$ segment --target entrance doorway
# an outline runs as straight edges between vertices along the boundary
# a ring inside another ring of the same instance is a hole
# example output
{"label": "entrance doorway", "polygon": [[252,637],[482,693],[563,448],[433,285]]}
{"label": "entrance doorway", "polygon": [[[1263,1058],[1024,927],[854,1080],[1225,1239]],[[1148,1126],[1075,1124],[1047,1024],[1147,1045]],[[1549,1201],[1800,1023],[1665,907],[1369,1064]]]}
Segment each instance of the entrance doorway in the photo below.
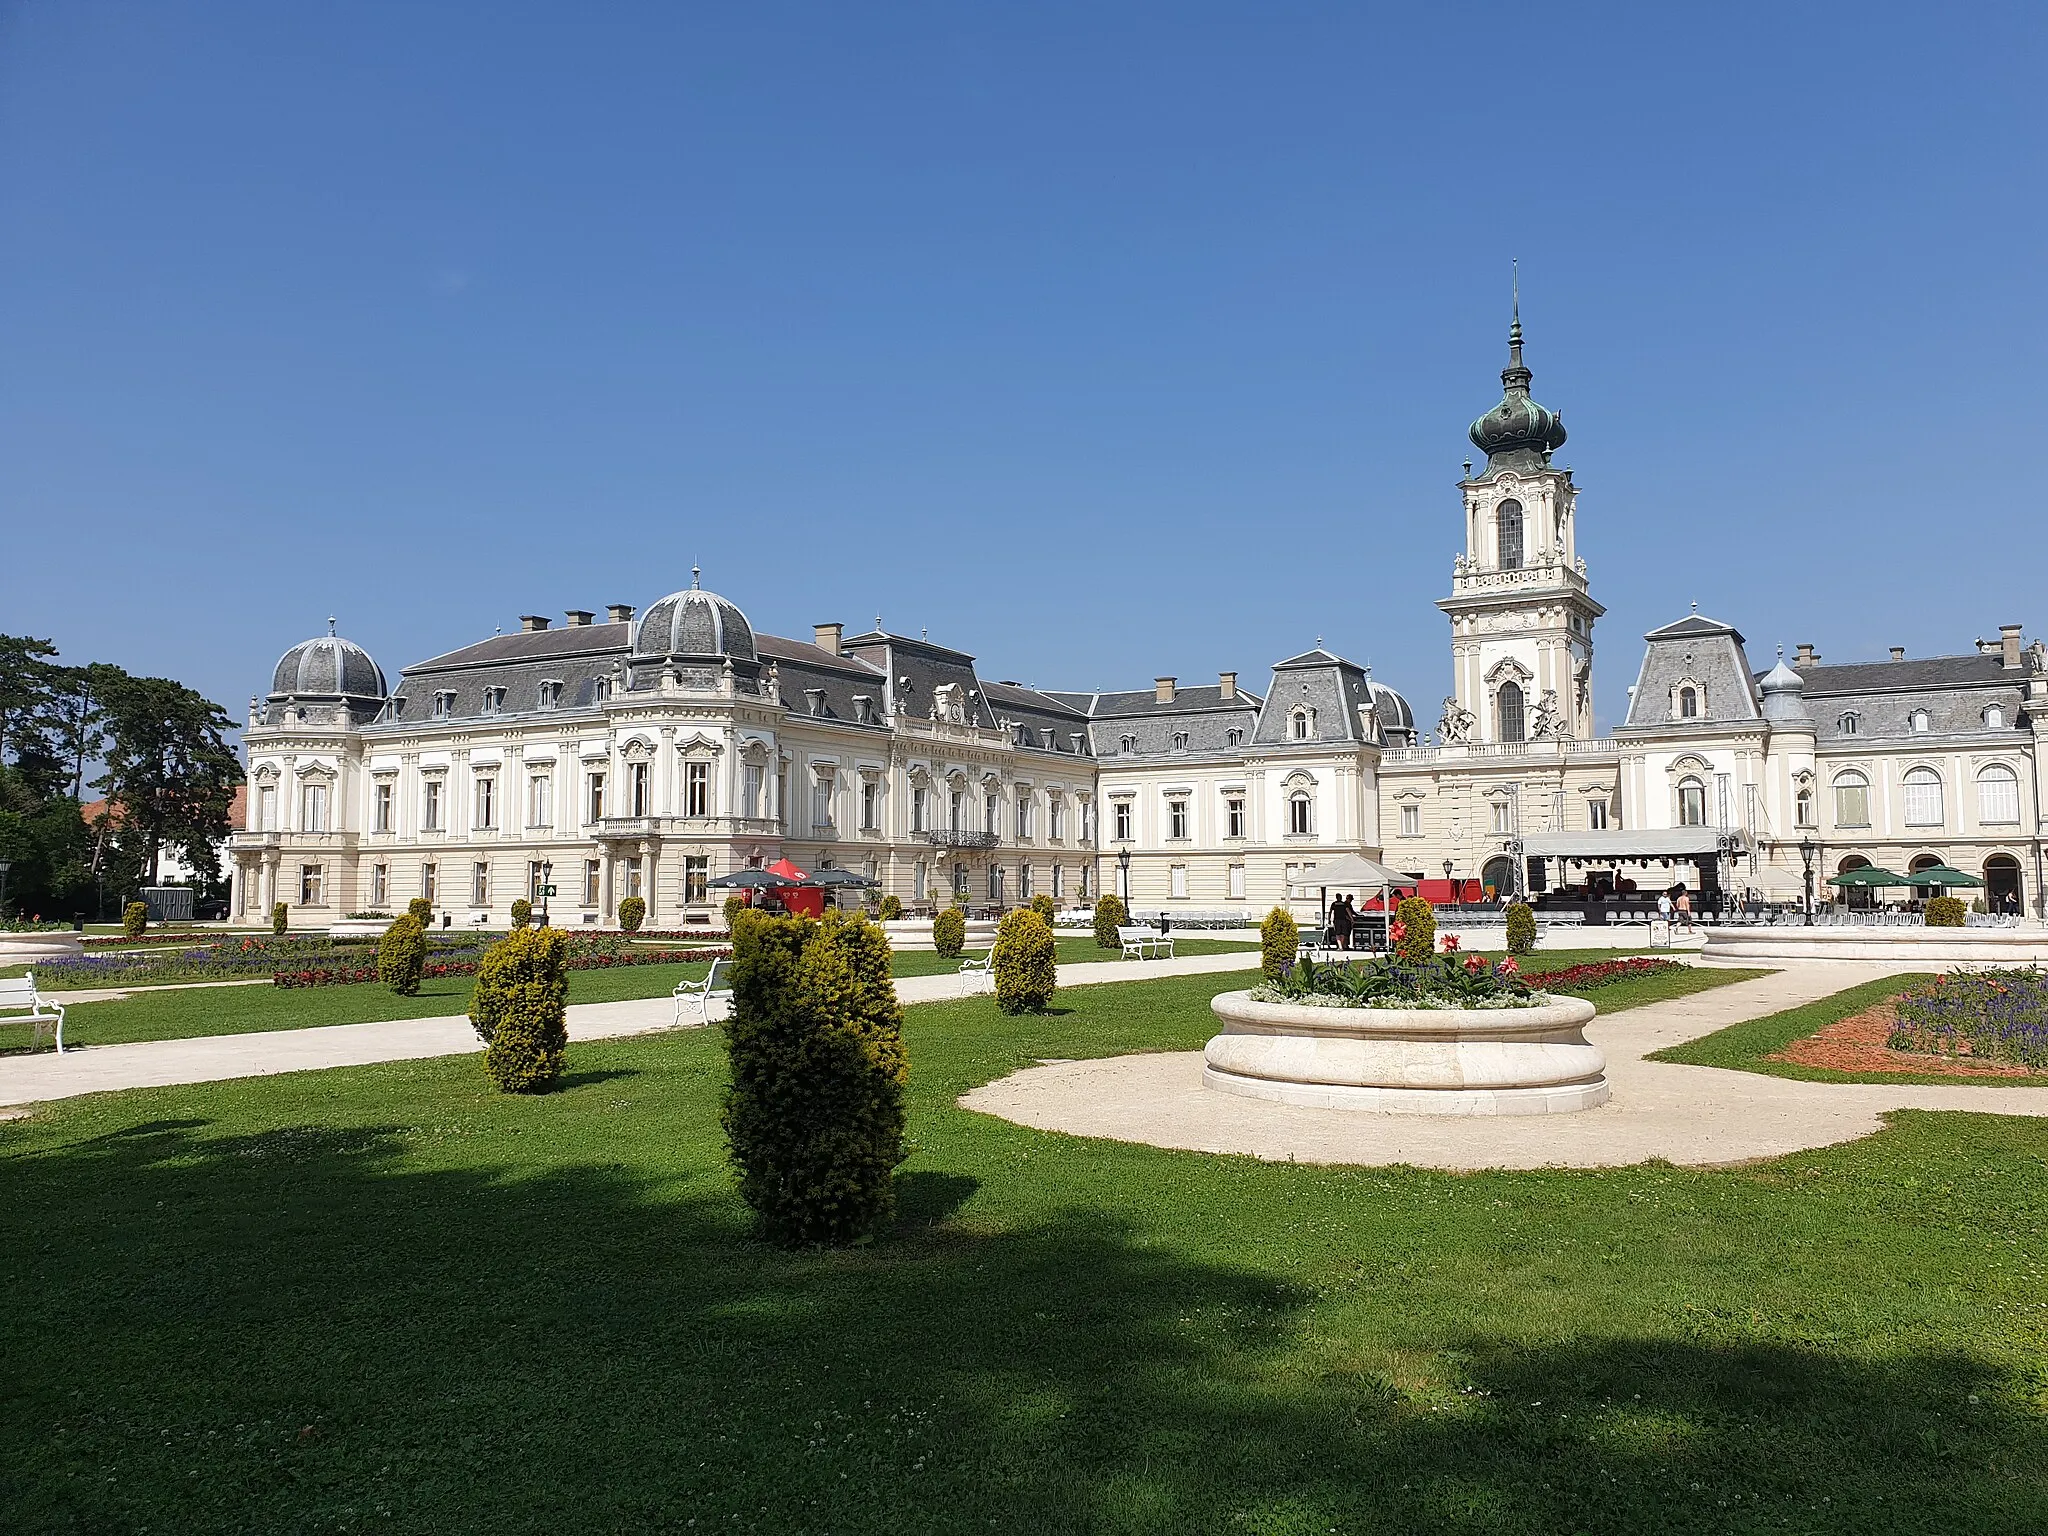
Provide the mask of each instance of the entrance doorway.
{"label": "entrance doorway", "polygon": [[[1874,890],[1867,886],[1852,886],[1844,888],[1837,888],[1848,907],[1854,910],[1868,910],[1875,906]],[[1855,870],[1871,867],[1871,861],[1866,857],[1851,854],[1841,859],[1838,864],[1836,874],[1845,874]]]}
{"label": "entrance doorway", "polygon": [[2024,910],[2024,894],[2019,860],[2012,855],[1995,854],[1987,857],[1982,867],[1987,905],[1991,911],[2017,913]]}
{"label": "entrance doorway", "polygon": [[1488,894],[1492,899],[1507,900],[1515,895],[1513,875],[1514,871],[1513,860],[1506,856],[1497,856],[1486,861],[1481,871],[1481,884],[1488,889]]}

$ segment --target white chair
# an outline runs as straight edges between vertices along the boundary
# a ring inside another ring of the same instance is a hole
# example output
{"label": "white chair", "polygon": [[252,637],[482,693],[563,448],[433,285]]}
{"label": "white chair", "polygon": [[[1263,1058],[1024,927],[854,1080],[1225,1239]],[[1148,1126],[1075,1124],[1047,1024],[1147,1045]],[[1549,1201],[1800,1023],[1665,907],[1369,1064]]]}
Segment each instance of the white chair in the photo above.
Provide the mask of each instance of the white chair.
{"label": "white chair", "polygon": [[708,973],[698,981],[679,981],[673,993],[676,1005],[674,1023],[680,1025],[685,1002],[693,998],[698,1004],[702,1021],[707,1027],[710,1022],[709,1009],[714,1000],[730,1001],[732,994],[727,978],[730,962],[727,958],[713,959]]}
{"label": "white chair", "polygon": [[26,1023],[31,1027],[30,1046],[32,1051],[37,1040],[46,1035],[51,1036],[58,1054],[64,1053],[63,1030],[64,1006],[40,997],[31,971],[21,978],[0,979],[0,1023]]}
{"label": "white chair", "polygon": [[992,969],[993,949],[978,959],[970,956],[962,959],[958,973],[960,978],[960,995],[965,996],[976,989],[973,984],[975,978],[985,979],[989,990],[993,991],[994,981]]}

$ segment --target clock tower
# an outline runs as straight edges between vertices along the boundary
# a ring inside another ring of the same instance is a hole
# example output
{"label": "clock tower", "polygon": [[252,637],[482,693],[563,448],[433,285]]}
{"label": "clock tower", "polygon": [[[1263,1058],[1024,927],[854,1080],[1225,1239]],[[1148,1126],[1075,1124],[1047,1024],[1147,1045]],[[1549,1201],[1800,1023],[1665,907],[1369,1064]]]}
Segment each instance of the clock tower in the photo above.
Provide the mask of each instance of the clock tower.
{"label": "clock tower", "polygon": [[1490,744],[1552,739],[1587,739],[1593,735],[1591,676],[1593,624],[1606,610],[1590,596],[1585,563],[1575,552],[1575,487],[1570,470],[1554,468],[1551,457],[1567,438],[1560,416],[1532,400],[1517,298],[1500,403],[1472,424],[1469,436],[1486,458],[1483,470],[1462,480],[1465,548],[1454,560],[1452,595],[1437,602],[1452,623],[1453,688],[1437,730],[1443,744]]}

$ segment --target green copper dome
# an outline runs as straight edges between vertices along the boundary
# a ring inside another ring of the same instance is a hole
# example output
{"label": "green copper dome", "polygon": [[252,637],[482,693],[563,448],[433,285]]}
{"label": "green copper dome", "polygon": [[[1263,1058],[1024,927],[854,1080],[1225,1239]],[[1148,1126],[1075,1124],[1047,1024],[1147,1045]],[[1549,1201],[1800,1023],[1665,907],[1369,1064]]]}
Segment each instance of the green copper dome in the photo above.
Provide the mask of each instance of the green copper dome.
{"label": "green copper dome", "polygon": [[1545,467],[1548,456],[1567,441],[1560,415],[1535,402],[1528,393],[1532,375],[1522,359],[1523,336],[1517,303],[1509,337],[1510,364],[1502,373],[1504,399],[1470,426],[1469,438],[1487,457],[1486,472],[1502,469],[1533,469]]}

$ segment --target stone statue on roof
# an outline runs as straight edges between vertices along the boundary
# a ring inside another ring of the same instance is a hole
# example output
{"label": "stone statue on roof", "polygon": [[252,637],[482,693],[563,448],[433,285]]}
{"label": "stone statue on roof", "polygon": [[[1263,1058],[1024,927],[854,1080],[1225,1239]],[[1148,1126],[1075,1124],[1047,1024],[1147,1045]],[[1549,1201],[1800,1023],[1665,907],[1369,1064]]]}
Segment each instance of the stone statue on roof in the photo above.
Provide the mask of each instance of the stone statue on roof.
{"label": "stone statue on roof", "polygon": [[1444,698],[1442,716],[1438,725],[1438,735],[1440,742],[1446,745],[1467,744],[1471,738],[1471,733],[1477,722],[1476,715],[1459,704],[1453,694]]}

